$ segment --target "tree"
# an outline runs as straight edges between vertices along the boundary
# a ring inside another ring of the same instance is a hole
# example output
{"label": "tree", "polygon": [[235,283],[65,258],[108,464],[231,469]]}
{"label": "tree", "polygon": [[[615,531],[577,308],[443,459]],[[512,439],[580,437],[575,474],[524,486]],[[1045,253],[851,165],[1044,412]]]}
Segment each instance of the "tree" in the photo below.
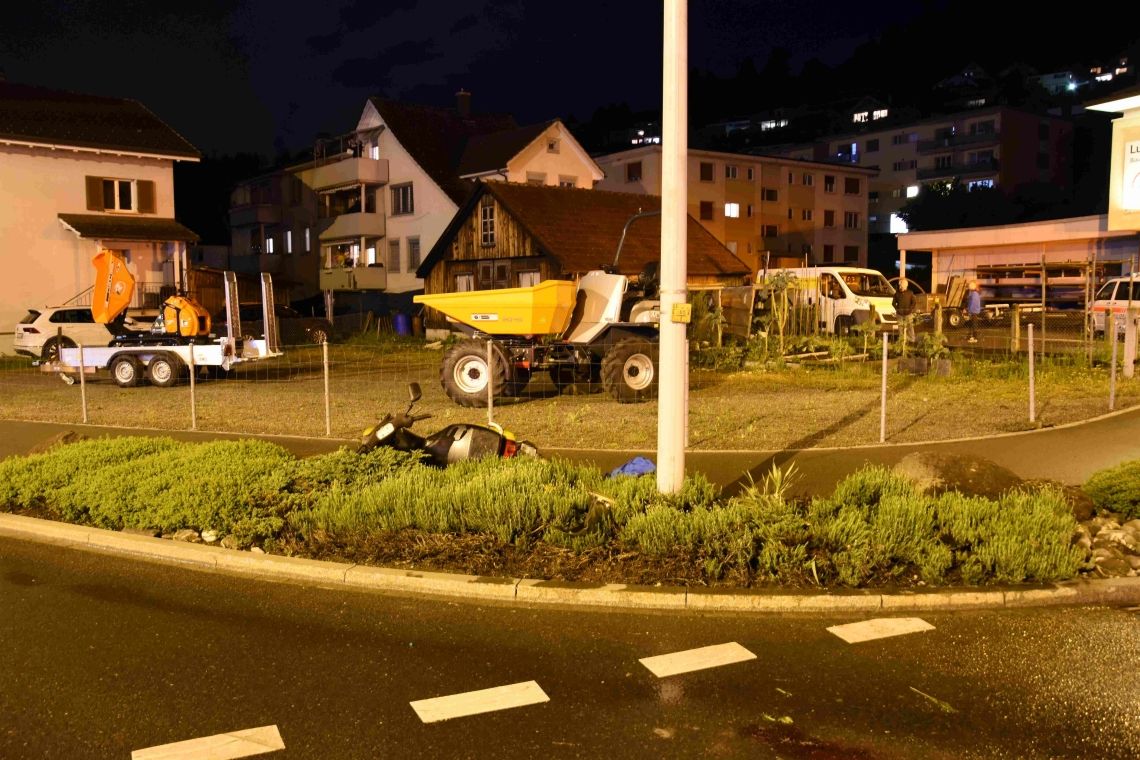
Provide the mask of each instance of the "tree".
{"label": "tree", "polygon": [[983,187],[969,188],[956,180],[948,183],[935,183],[924,187],[917,196],[909,201],[897,212],[911,231],[943,229],[1004,224],[1016,221],[1020,218],[1021,209],[998,189]]}

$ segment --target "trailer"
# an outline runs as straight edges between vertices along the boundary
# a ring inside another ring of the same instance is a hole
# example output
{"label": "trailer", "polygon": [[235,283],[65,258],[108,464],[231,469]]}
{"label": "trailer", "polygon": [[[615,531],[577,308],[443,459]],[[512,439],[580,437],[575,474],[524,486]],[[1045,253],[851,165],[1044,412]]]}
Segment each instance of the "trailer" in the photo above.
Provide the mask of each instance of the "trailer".
{"label": "trailer", "polygon": [[263,273],[261,284],[265,332],[262,338],[243,337],[238,312],[238,296],[236,274],[228,270],[224,275],[227,320],[224,334],[216,335],[207,328],[190,326],[183,334],[170,327],[186,320],[180,317],[180,309],[185,309],[196,319],[201,319],[192,301],[179,297],[169,298],[151,329],[118,335],[106,346],[79,346],[60,349],[58,359],[40,363],[40,371],[59,374],[67,384],[73,384],[80,375],[93,376],[100,371],[107,371],[119,388],[135,387],[145,380],[157,387],[171,387],[203,367],[209,376],[222,377],[238,364],[281,356],[270,275]]}

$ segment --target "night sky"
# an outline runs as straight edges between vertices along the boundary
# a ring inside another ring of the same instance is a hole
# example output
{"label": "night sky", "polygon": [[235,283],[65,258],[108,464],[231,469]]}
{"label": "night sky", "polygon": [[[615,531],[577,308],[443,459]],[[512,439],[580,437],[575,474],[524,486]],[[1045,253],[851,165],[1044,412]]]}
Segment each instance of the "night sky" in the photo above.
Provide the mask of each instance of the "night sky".
{"label": "night sky", "polygon": [[[318,132],[339,134],[352,129],[369,94],[434,105],[451,105],[459,87],[472,92],[475,110],[512,113],[522,125],[556,117],[587,120],[599,106],[624,102],[635,110],[660,107],[662,3],[658,0],[579,0],[563,3],[516,0],[432,2],[425,0],[355,0],[306,3],[253,0],[142,1],[34,0],[8,12],[0,26],[0,65],[9,81],[140,100],[208,156],[250,151],[266,155],[309,148]],[[860,44],[935,10],[954,9],[934,26],[958,47],[944,49],[928,36],[918,41],[917,56],[890,61],[901,70],[964,66],[968,55],[1011,54],[1019,44],[1027,55],[1077,58],[1079,45],[1100,45],[1106,56],[1119,52],[1116,42],[1086,29],[1104,18],[1090,14],[1061,19],[1040,13],[1002,30],[987,4],[962,0],[863,3],[772,0],[689,0],[689,65],[729,77],[746,58],[762,69],[774,47],[789,51],[794,69],[813,57],[832,67],[848,59]]]}

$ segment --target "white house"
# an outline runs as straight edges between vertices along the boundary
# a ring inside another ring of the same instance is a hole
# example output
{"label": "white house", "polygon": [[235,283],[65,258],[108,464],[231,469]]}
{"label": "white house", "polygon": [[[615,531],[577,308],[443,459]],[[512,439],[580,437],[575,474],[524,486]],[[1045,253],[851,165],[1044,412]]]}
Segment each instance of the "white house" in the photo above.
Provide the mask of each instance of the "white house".
{"label": "white house", "polygon": [[197,240],[197,235],[174,220],[173,163],[201,160],[198,150],[136,100],[92,96],[0,81],[0,267],[0,332],[10,334],[29,308],[75,303],[88,304],[94,276],[93,257],[102,247],[117,250],[125,256],[138,283],[134,308],[153,308],[184,282],[187,244]]}

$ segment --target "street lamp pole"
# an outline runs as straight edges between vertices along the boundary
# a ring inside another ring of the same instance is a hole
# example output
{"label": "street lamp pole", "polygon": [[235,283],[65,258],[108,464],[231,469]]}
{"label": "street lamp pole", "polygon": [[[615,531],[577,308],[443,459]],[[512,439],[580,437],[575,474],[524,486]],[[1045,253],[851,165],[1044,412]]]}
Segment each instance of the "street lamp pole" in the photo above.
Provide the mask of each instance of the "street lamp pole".
{"label": "street lamp pole", "polygon": [[660,325],[658,439],[657,485],[660,493],[677,493],[683,485],[688,404],[688,386],[686,329],[687,317],[678,314],[687,300],[687,0],[664,0],[662,135],[662,191],[660,293],[661,318]]}

